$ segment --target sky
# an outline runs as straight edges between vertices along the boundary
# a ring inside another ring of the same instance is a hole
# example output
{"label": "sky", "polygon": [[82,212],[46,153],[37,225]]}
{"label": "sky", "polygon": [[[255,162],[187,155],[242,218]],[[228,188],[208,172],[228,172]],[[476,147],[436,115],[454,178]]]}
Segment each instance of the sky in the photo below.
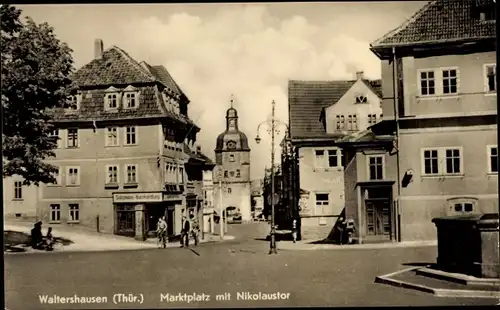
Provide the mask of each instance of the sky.
{"label": "sky", "polygon": [[[76,70],[93,59],[95,38],[103,39],[105,49],[114,45],[121,48],[138,61],[145,61],[152,65],[164,65],[191,101],[188,110],[189,116],[201,129],[196,141],[206,155],[213,159],[216,137],[225,130],[225,114],[233,93],[239,117],[239,128],[247,135],[251,152],[251,179],[263,177],[265,167],[271,167],[271,139],[265,124],[261,128],[261,143],[256,145],[257,125],[270,119],[272,99],[276,101],[276,118],[283,123],[288,123],[288,109],[287,88],[288,80],[333,80],[354,79],[356,71],[364,71],[366,78],[380,79],[380,60],[369,51],[369,44],[400,25],[428,1],[386,2],[352,2],[294,3],[155,4],[85,5],[29,5],[17,6],[23,10],[23,16],[31,16],[37,23],[46,22],[52,26],[57,37],[72,48]],[[279,144],[287,127],[280,125],[275,145],[277,164],[280,159]]]}

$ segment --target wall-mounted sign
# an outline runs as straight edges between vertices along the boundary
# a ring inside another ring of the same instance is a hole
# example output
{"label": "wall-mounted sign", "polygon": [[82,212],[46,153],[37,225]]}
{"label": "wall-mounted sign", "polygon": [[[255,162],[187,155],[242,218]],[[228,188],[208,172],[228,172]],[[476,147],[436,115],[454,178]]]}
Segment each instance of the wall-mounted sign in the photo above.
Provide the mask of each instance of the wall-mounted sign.
{"label": "wall-mounted sign", "polygon": [[116,203],[140,203],[155,202],[159,202],[163,201],[163,196],[161,192],[153,192],[151,193],[117,193],[113,194],[113,202]]}
{"label": "wall-mounted sign", "polygon": [[174,195],[164,194],[163,196],[163,200],[166,201],[174,201],[181,200],[181,197],[178,195]]}

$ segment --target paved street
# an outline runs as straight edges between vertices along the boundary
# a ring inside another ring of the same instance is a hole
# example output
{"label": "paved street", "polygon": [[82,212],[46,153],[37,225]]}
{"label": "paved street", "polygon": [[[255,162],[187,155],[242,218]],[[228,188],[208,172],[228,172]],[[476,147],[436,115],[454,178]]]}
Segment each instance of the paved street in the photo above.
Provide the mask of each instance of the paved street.
{"label": "paved street", "polygon": [[[404,264],[432,262],[436,255],[434,247],[352,250],[280,251],[278,255],[268,255],[268,243],[254,239],[265,236],[268,226],[263,223],[230,226],[228,233],[235,236],[236,240],[213,244],[204,244],[191,250],[179,248],[100,252],[90,253],[78,252],[23,255],[9,255],[5,257],[6,275],[6,307],[10,309],[124,308],[159,307],[255,307],[278,306],[381,306],[482,305],[495,305],[497,300],[439,298],[420,292],[374,283],[375,276],[407,268]],[[60,296],[107,296],[107,304],[50,304],[40,305],[39,295]],[[237,300],[236,292],[289,293],[289,299],[268,301]],[[161,294],[206,293],[211,296],[210,301],[186,302],[161,301]],[[113,304],[113,295],[118,293],[136,294],[143,297],[143,303]],[[215,294],[231,293],[231,300],[216,301]]]}

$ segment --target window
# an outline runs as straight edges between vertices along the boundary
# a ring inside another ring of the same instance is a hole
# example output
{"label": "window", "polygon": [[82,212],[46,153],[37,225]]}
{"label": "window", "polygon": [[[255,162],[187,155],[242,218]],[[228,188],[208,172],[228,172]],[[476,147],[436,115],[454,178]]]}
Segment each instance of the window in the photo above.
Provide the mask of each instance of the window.
{"label": "window", "polygon": [[384,178],[384,156],[382,155],[370,155],[366,158],[368,158],[368,164],[369,180],[383,180]]}
{"label": "window", "polygon": [[366,96],[360,95],[361,96],[357,96],[356,99],[356,103],[366,103],[367,101],[367,100]]}
{"label": "window", "polygon": [[230,162],[234,162],[235,161],[234,154],[230,154],[229,157]]}
{"label": "window", "polygon": [[496,93],[496,64],[487,64],[489,65],[485,65],[485,79],[486,92]]}
{"label": "window", "polygon": [[224,172],[224,177],[228,178],[226,177],[228,177],[228,172],[226,169]]}
{"label": "window", "polygon": [[370,126],[376,124],[377,120],[377,118],[376,114],[368,114],[368,125]]}
{"label": "window", "polygon": [[326,210],[329,205],[329,194],[315,194],[316,204],[316,209],[315,213],[318,214],[325,214],[327,210]]}
{"label": "window", "polygon": [[127,174],[126,183],[132,184],[137,183],[137,166],[135,165],[127,165],[126,168]]}
{"label": "window", "polygon": [[50,137],[56,139],[57,147],[58,148],[62,147],[61,146],[61,140],[59,134],[59,129],[55,129],[51,131],[48,135]]}
{"label": "window", "polygon": [[108,167],[107,165],[106,171],[107,175],[106,176],[106,184],[118,184],[119,177],[118,176],[118,166],[114,165],[109,165]]}
{"label": "window", "polygon": [[456,94],[457,92],[457,70],[455,69],[444,69],[446,70],[442,70],[443,84],[443,94]]}
{"label": "window", "polygon": [[79,205],[77,204],[69,204],[69,219],[67,219],[71,222],[79,222]]}
{"label": "window", "polygon": [[458,149],[447,149],[445,150],[446,156],[446,173],[449,174],[458,174],[461,172],[460,169],[460,150]]}
{"label": "window", "polygon": [[498,147],[496,146],[489,146],[487,147],[488,151],[488,172],[491,173],[498,173]]}
{"label": "window", "polygon": [[433,175],[438,174],[438,150],[425,150],[424,153],[424,174],[429,175]]}
{"label": "window", "polygon": [[107,127],[106,130],[106,138],[105,145],[108,146],[117,146],[119,145],[118,134],[118,128],[116,127]]}
{"label": "window", "polygon": [[358,128],[357,119],[357,115],[353,115],[352,118],[352,130],[357,130]]}
{"label": "window", "polygon": [[353,130],[353,122],[352,115],[348,115],[347,131],[348,130]]}
{"label": "window", "polygon": [[137,136],[136,127],[134,126],[127,126],[126,129],[126,139],[125,144],[128,145],[136,145],[137,143]]}
{"label": "window", "polygon": [[230,188],[227,189],[228,194],[231,194],[232,193],[232,189]]}
{"label": "window", "polygon": [[118,109],[118,95],[116,94],[107,94],[106,97],[107,105],[107,109],[110,110],[114,110]]}
{"label": "window", "polygon": [[57,168],[57,171],[53,172],[52,175],[55,179],[55,183],[49,183],[46,185],[51,186],[57,186],[61,185],[61,176],[60,169],[59,167],[55,167]]}
{"label": "window", "polygon": [[14,199],[19,200],[23,198],[22,193],[22,181],[15,181],[14,184]]}
{"label": "window", "polygon": [[76,128],[69,128],[67,131],[67,147],[70,148],[78,148],[79,144],[78,137],[78,129]]}
{"label": "window", "polygon": [[76,111],[79,109],[80,99],[80,95],[72,95],[67,98],[67,106],[66,111]]}
{"label": "window", "polygon": [[240,169],[237,169],[236,172],[236,177],[239,177],[237,178],[241,177]]}
{"label": "window", "polygon": [[455,175],[459,175],[463,174],[463,170],[462,147],[441,147],[443,148],[426,149],[422,149],[421,153],[422,159],[422,176]]}
{"label": "window", "polygon": [[340,150],[328,150],[328,166],[331,167],[340,167],[341,165],[341,163],[339,161],[339,156]]}
{"label": "window", "polygon": [[315,167],[318,168],[324,168],[324,150],[315,150]]}
{"label": "window", "polygon": [[79,186],[80,184],[80,178],[79,171],[79,167],[67,167],[67,185],[70,186]]}
{"label": "window", "polygon": [[435,95],[435,79],[434,72],[432,71],[423,71],[421,72],[420,73],[420,94],[423,96],[431,95]]}
{"label": "window", "polygon": [[459,212],[464,213],[464,212],[466,213],[473,212],[474,207],[473,203],[455,203],[453,208],[455,212]]}
{"label": "window", "polygon": [[126,108],[135,108],[136,106],[136,94],[134,93],[126,93],[125,96],[125,104]]}
{"label": "window", "polygon": [[183,184],[184,182],[184,169],[183,167],[179,167],[180,183]]}
{"label": "window", "polygon": [[336,115],[336,129],[341,129],[341,126],[340,115]]}
{"label": "window", "polygon": [[59,222],[60,220],[60,205],[58,204],[52,204],[49,206],[50,210],[50,221],[53,222]]}

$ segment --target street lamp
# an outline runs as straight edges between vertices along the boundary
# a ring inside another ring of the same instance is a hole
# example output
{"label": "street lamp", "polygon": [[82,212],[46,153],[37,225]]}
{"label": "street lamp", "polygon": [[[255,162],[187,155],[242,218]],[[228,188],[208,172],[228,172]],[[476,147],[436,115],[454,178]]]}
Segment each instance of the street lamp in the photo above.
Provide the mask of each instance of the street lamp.
{"label": "street lamp", "polygon": [[[269,254],[277,254],[276,239],[275,213],[275,194],[274,171],[274,165],[275,151],[274,146],[275,134],[279,134],[279,130],[275,127],[278,125],[282,125],[286,126],[288,131],[288,127],[286,124],[275,119],[275,102],[273,99],[272,104],[272,116],[270,124],[272,128],[267,132],[270,132],[272,137],[271,146],[271,202],[271,221],[270,244],[270,249]],[[269,121],[264,121],[258,125],[257,130],[257,135],[255,139],[256,143],[259,144],[261,140],[259,132],[261,125],[265,124],[269,125]]]}

